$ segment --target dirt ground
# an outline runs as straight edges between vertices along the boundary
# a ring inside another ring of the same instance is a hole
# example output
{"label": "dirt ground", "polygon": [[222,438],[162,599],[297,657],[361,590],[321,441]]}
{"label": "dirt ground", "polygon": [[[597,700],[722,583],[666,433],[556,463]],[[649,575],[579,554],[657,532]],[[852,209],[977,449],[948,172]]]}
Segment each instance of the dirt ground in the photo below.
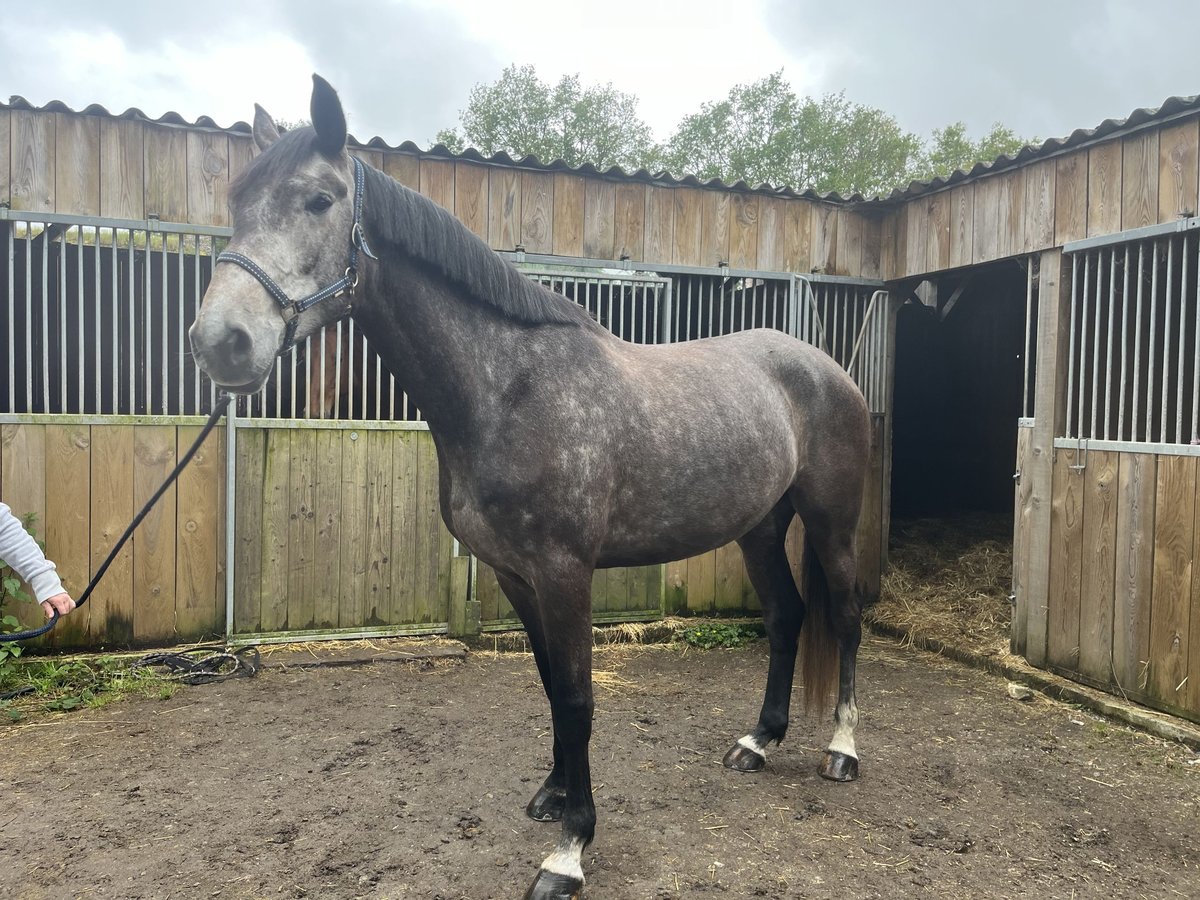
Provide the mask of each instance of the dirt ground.
{"label": "dirt ground", "polygon": [[[1005,681],[894,643],[871,639],[864,644],[860,677],[862,779],[844,786],[817,777],[819,750],[829,738],[829,724],[796,718],[790,737],[757,776],[725,771],[719,759],[755,719],[765,672],[765,642],[734,651],[628,647],[599,650],[596,723],[592,755],[599,823],[596,841],[585,855],[589,899],[628,900],[705,897],[765,898],[1196,897],[1200,892],[1200,766],[1191,752],[1038,696],[1027,703],[1008,698]],[[167,701],[144,699],[0,730],[0,897],[430,898],[478,900],[518,898],[556,837],[557,826],[533,823],[522,810],[544,775],[549,750],[548,711],[529,655],[474,652],[463,662],[263,671],[258,678],[182,689]]]}

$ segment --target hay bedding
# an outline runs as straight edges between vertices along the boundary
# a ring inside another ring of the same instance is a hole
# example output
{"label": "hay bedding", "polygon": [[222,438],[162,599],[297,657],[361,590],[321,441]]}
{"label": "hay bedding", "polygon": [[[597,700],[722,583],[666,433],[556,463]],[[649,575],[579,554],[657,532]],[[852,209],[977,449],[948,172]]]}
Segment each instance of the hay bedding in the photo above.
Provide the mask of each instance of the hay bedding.
{"label": "hay bedding", "polygon": [[1012,520],[996,514],[967,514],[949,518],[900,521],[893,523],[889,551],[889,568],[883,575],[880,599],[866,610],[866,621],[904,632],[911,639],[931,639],[988,656],[1008,655],[1011,616],[1012,558]]}

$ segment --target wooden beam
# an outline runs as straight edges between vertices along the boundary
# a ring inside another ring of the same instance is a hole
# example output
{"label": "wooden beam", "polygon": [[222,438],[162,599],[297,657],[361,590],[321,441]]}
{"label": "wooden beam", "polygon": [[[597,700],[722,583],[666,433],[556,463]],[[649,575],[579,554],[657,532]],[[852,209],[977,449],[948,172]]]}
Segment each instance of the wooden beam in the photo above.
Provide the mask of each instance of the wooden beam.
{"label": "wooden beam", "polygon": [[944,321],[954,308],[965,289],[970,283],[972,279],[972,275],[967,275],[959,284],[941,307],[939,313],[940,319]]}
{"label": "wooden beam", "polygon": [[1065,376],[1067,360],[1063,345],[1068,326],[1069,306],[1069,283],[1063,272],[1064,256],[1059,248],[1041,253],[1039,276],[1039,311],[1036,377],[1035,421],[1032,432],[1028,471],[1021,474],[1031,479],[1030,496],[1028,595],[1026,657],[1034,666],[1045,666],[1047,654],[1054,440],[1064,414],[1059,389]]}

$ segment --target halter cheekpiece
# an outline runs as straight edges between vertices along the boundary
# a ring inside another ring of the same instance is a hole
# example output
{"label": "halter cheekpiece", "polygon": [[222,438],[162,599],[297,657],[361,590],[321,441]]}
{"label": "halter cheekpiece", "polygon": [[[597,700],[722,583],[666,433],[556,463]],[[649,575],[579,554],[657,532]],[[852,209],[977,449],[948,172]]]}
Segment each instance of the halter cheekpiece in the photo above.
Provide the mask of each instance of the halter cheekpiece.
{"label": "halter cheekpiece", "polygon": [[245,255],[230,251],[223,251],[217,256],[216,263],[226,262],[240,266],[256,278],[278,303],[286,325],[285,335],[277,356],[286,353],[294,344],[300,314],[324,300],[346,294],[352,297],[358,282],[358,255],[360,251],[370,259],[377,259],[368,246],[361,222],[362,205],[365,183],[365,167],[358,158],[352,156],[355,184],[354,195],[353,222],[350,235],[351,249],[349,263],[342,278],[323,288],[298,300],[291,300],[279,284],[261,267]]}

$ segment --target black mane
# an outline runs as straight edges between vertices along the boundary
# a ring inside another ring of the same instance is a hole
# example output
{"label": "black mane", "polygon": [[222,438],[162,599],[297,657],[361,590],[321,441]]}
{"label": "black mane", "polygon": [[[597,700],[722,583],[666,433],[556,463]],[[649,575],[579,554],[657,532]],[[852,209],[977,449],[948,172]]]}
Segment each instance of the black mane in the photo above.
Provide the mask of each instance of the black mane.
{"label": "black mane", "polygon": [[578,324],[592,321],[585,309],[525,277],[501,258],[453,215],[424,196],[398,183],[386,175],[368,167],[365,206],[369,240],[379,240],[424,263],[461,288],[475,301],[494,307],[508,317],[531,324]]}

